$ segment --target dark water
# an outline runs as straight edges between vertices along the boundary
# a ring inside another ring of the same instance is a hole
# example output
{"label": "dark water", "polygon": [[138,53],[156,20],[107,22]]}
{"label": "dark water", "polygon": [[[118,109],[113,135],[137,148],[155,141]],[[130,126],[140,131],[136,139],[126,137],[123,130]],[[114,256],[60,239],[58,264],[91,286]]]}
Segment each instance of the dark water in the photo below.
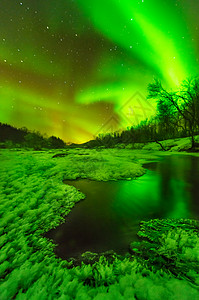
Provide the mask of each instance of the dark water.
{"label": "dark water", "polygon": [[100,182],[86,180],[66,181],[64,182],[74,186],[86,195],[86,199],[76,204],[70,213],[66,218],[66,222],[55,229],[48,232],[46,236],[55,240],[59,245],[56,249],[56,254],[63,258],[75,257],[86,251],[101,252],[109,250],[113,250],[118,253],[122,254],[128,251],[128,245],[137,238],[136,234],[139,228],[139,222],[142,220],[149,220],[155,218],[191,218],[198,219],[199,213],[199,158],[190,156],[180,155],[173,155],[164,158],[160,161],[156,163],[150,163],[144,166],[148,170],[145,175],[132,181]]}

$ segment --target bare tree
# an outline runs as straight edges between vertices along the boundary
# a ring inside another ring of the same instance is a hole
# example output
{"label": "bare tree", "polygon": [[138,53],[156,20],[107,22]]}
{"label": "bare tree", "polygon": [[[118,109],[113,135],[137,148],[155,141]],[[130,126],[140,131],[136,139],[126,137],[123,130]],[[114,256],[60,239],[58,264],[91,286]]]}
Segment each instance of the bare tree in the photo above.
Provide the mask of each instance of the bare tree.
{"label": "bare tree", "polygon": [[154,98],[158,100],[158,108],[160,109],[159,113],[161,114],[162,119],[169,122],[171,118],[175,119],[176,112],[184,120],[184,124],[188,124],[189,135],[191,138],[192,144],[192,148],[196,147],[195,146],[195,141],[194,136],[199,126],[199,77],[194,77],[183,81],[178,90],[173,92],[169,92],[164,88],[159,80],[155,79],[155,81],[148,85],[148,99]]}

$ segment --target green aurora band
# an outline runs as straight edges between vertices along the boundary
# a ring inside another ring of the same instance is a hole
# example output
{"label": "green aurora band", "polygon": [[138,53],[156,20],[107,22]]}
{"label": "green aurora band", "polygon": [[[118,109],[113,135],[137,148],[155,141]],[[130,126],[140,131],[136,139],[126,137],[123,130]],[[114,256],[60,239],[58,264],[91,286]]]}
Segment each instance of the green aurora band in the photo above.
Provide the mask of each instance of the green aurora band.
{"label": "green aurora band", "polygon": [[[147,85],[156,77],[160,78],[166,87],[173,88],[188,76],[198,75],[198,24],[197,13],[199,5],[196,0],[169,1],[147,0],[136,1],[130,0],[82,0],[18,1],[11,2],[1,1],[0,21],[0,68],[1,72],[0,83],[0,121],[19,127],[25,126],[29,128],[38,130],[49,135],[56,135],[69,142],[84,142],[101,132],[105,132],[109,129],[124,129],[153,114],[156,109],[143,110],[139,111],[139,121],[133,113],[129,118],[129,109],[136,110],[136,97],[132,98],[130,106],[123,107],[134,93],[138,92],[143,96],[139,102],[145,98]],[[110,119],[114,119],[115,125],[111,124]],[[147,105],[145,100],[143,106]]]}

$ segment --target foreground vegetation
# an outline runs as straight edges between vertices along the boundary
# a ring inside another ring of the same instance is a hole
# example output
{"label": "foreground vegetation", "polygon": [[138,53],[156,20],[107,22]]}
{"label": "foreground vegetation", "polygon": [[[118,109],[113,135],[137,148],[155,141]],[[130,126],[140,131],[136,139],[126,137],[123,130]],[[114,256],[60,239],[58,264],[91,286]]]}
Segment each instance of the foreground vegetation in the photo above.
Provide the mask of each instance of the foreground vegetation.
{"label": "foreground vegetation", "polygon": [[93,299],[97,300],[104,299],[166,299],[170,300],[183,299],[198,299],[199,274],[198,276],[199,248],[198,225],[196,221],[157,221],[143,223],[139,234],[141,238],[140,243],[131,245],[131,253],[125,257],[114,255],[110,258],[102,256],[91,264],[82,263],[78,266],[74,266],[72,261],[65,261],[56,257],[53,250],[55,246],[52,242],[43,237],[44,233],[61,223],[77,201],[84,198],[84,195],[71,186],[62,183],[62,179],[74,179],[79,177],[100,180],[130,179],[143,175],[145,171],[140,163],[157,159],[156,155],[145,152],[141,153],[130,150],[107,149],[102,151],[78,149],[58,151],[52,151],[44,152],[0,150],[0,188],[2,192],[0,198],[0,228],[1,234],[0,245],[1,249],[0,258],[0,300],[19,299],[75,299],[82,300]]}

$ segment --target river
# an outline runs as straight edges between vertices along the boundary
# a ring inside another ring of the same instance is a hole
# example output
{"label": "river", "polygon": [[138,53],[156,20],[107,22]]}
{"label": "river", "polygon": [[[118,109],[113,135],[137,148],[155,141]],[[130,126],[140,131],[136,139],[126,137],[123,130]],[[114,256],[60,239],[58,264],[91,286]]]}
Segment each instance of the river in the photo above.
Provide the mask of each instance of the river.
{"label": "river", "polygon": [[145,175],[134,180],[128,181],[122,180],[116,181],[100,182],[83,179],[72,181],[64,181],[65,184],[73,185],[87,196],[85,199],[76,204],[67,217],[65,223],[48,232],[46,236],[53,239],[58,245],[55,250],[57,255],[64,259],[71,257],[75,257],[86,251],[101,252],[109,250],[113,250],[119,254],[123,254],[127,252],[129,243],[137,239],[136,233],[139,229],[139,222],[143,220],[148,220],[156,218],[189,218],[198,219],[199,213],[199,157],[187,155],[172,155],[163,157],[160,161],[154,163],[150,163],[143,165],[147,170]]}

